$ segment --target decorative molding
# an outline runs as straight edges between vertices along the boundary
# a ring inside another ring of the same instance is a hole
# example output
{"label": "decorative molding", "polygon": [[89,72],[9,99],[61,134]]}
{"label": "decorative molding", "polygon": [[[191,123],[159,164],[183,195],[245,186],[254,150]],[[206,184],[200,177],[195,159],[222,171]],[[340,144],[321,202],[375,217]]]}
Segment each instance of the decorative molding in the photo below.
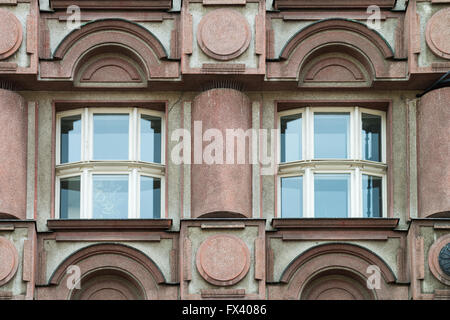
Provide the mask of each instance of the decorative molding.
{"label": "decorative molding", "polygon": [[17,250],[12,242],[4,237],[0,237],[0,259],[1,263],[0,264],[0,287],[9,282],[13,278],[17,271],[19,262],[19,258]]}
{"label": "decorative molding", "polygon": [[184,259],[183,264],[184,262],[184,279],[182,280],[189,281],[192,279],[191,261],[192,261],[191,255],[192,257],[192,243],[190,239],[186,238],[183,242],[183,247]]}
{"label": "decorative molding", "polygon": [[245,297],[245,289],[202,289],[201,292],[201,297],[205,299],[224,299],[222,298],[231,299],[241,299]]}
{"label": "decorative molding", "polygon": [[172,225],[172,219],[123,219],[117,220],[113,219],[109,220],[87,219],[76,219],[72,220],[66,219],[51,219],[47,221],[47,225],[50,230],[59,231],[90,230],[88,231],[97,230],[168,230]]}
{"label": "decorative molding", "polygon": [[449,40],[450,36],[450,8],[445,8],[436,12],[430,19],[427,24],[426,29],[425,36],[426,42],[431,51],[435,54],[445,59],[450,59],[450,44]]}
{"label": "decorative molding", "polygon": [[103,1],[101,0],[50,0],[51,5],[52,9],[59,10],[65,10],[72,5],[76,5],[82,9],[110,9],[133,10],[168,10],[172,8],[172,0],[126,0],[128,1],[114,0]]}
{"label": "decorative molding", "polygon": [[23,33],[21,24],[17,17],[11,12],[5,9],[0,9],[0,60],[6,59],[12,55],[17,52],[22,43],[22,35]]}
{"label": "decorative molding", "polygon": [[105,19],[98,21],[93,21],[85,24],[79,29],[75,30],[65,37],[54,52],[54,58],[61,59],[65,56],[70,49],[83,38],[84,38],[91,34],[104,31],[121,31],[135,36],[151,47],[153,51],[159,59],[167,57],[167,55],[164,48],[157,38],[147,30],[137,24],[119,19]]}
{"label": "decorative molding", "polygon": [[[329,244],[319,245],[304,252],[291,262],[282,274],[280,282],[289,283],[298,270],[307,262],[321,256],[334,255],[346,255],[350,256],[354,259],[365,261],[369,265],[375,265],[379,267],[382,275],[386,282],[390,283],[395,281],[395,276],[392,271],[382,259],[375,254],[368,250],[359,246],[348,244],[342,244],[338,243],[336,244]],[[339,265],[339,261],[333,261],[334,265]],[[350,266],[342,265],[342,267],[352,267]]]}
{"label": "decorative molding", "polygon": [[[431,271],[435,278],[446,285],[450,286],[450,275],[445,272],[440,265],[439,261],[439,257],[443,248],[449,245],[450,241],[450,233],[437,239],[431,247],[430,247],[428,255],[428,265]],[[450,255],[448,255],[448,248],[445,254],[449,257],[446,258],[450,260]],[[447,263],[450,263],[450,261],[447,259]]]}
{"label": "decorative molding", "polygon": [[[370,29],[361,23],[344,19],[326,19],[314,23],[308,27],[300,31],[296,35],[295,34],[284,48],[280,56],[281,58],[286,59],[291,55],[301,42],[313,35],[322,32],[332,30],[346,30],[360,35],[367,39],[378,48],[383,55],[384,58],[390,58],[393,56],[393,52],[386,41],[377,32]],[[343,40],[338,37],[332,40]],[[325,39],[328,41],[331,39]]]}
{"label": "decorative molding", "polygon": [[202,51],[208,56],[217,60],[227,61],[236,58],[246,51],[249,46],[252,37],[249,24],[244,16],[236,10],[228,9],[217,9],[205,15],[201,20],[197,28],[197,42]]}
{"label": "decorative molding", "polygon": [[415,265],[417,272],[417,278],[423,280],[425,276],[424,255],[424,240],[423,236],[419,236],[415,238],[415,242],[416,258]]}
{"label": "decorative molding", "polygon": [[376,32],[371,30],[361,23],[344,19],[326,19],[314,23],[298,32],[285,46],[280,55],[280,61],[267,62],[267,77],[277,79],[298,79],[300,74],[307,63],[312,59],[319,56],[321,54],[333,52],[350,56],[358,60],[365,68],[371,78],[367,80],[372,82],[372,78],[380,79],[401,78],[406,78],[406,69],[407,63],[404,61],[387,61],[394,56],[393,51],[386,41]]}
{"label": "decorative molding", "polygon": [[360,229],[393,230],[399,223],[399,218],[347,218],[343,219],[337,218],[319,218],[321,219],[308,218],[286,219],[277,218],[272,220],[271,224],[273,228],[281,230],[288,229],[300,230],[305,229],[328,229],[332,230],[345,229]]}
{"label": "decorative molding", "polygon": [[89,65],[84,71],[80,78],[80,82],[115,82],[141,82],[142,80],[138,72],[135,67],[126,61],[122,59],[118,58],[106,58],[97,60]]}
{"label": "decorative molding", "polygon": [[233,73],[237,74],[244,73],[246,69],[246,68],[245,64],[241,64],[223,63],[222,64],[218,63],[217,64],[211,63],[204,63],[202,66],[202,72],[207,73],[226,73],[228,74]]}
{"label": "decorative molding", "polygon": [[274,7],[277,9],[310,9],[314,8],[333,9],[345,9],[352,8],[365,9],[371,5],[375,5],[381,8],[386,9],[392,9],[395,5],[396,0],[274,0]]}
{"label": "decorative molding", "polygon": [[233,235],[223,234],[208,237],[208,238],[201,243],[197,251],[196,261],[197,269],[201,276],[209,283],[220,286],[229,286],[237,283],[245,277],[248,272],[250,265],[250,252],[246,244],[239,238]]}
{"label": "decorative molding", "polygon": [[153,36],[149,31],[134,23],[116,19],[107,19],[105,20],[95,21],[85,24],[78,30],[72,32],[60,43],[54,54],[55,61],[41,61],[41,78],[73,80],[75,76],[74,72],[80,68],[86,60],[98,54],[111,54],[118,53],[127,56],[143,69],[147,80],[154,79],[179,78],[179,62],[167,60],[167,55],[164,48],[156,37]]}
{"label": "decorative molding", "polygon": [[204,6],[213,5],[244,5],[246,4],[246,0],[203,0],[203,4]]}
{"label": "decorative molding", "polygon": [[110,255],[116,255],[118,259],[120,256],[125,257],[144,267],[152,276],[157,284],[166,282],[164,276],[155,263],[146,255],[136,249],[120,244],[96,244],[84,248],[74,253],[64,260],[57,268],[50,278],[50,284],[60,284],[63,277],[66,276],[66,271],[69,266],[79,264],[83,261],[91,257],[95,258],[96,262],[101,265],[102,263],[102,256],[109,254]]}
{"label": "decorative molding", "polygon": [[364,75],[355,64],[348,60],[341,58],[325,58],[316,63],[312,66],[308,70],[304,79],[305,82],[353,82],[364,81]]}

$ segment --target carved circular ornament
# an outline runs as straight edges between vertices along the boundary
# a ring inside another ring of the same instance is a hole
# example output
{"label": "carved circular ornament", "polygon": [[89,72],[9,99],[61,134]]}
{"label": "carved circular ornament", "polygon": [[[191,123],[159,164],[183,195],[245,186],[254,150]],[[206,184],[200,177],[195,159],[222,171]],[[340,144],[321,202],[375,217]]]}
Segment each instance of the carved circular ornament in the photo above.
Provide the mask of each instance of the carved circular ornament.
{"label": "carved circular ornament", "polygon": [[20,22],[14,14],[4,9],[0,9],[0,60],[8,57],[12,55],[17,51],[20,46],[22,42],[22,27]]}
{"label": "carved circular ornament", "polygon": [[0,237],[0,286],[8,282],[15,274],[17,270],[18,266],[18,253],[14,245],[6,238]]}
{"label": "carved circular ornament", "polygon": [[250,263],[250,253],[246,244],[238,237],[230,235],[216,235],[208,238],[201,244],[198,250],[196,260],[197,268],[199,272],[205,280],[212,284],[222,286],[232,285],[238,282],[245,277],[249,269]]}
{"label": "carved circular ornament", "polygon": [[450,242],[443,246],[439,254],[438,259],[439,265],[442,270],[446,275],[450,276]]}
{"label": "carved circular ornament", "polygon": [[444,236],[437,239],[435,243],[430,247],[428,259],[428,263],[431,271],[436,278],[443,283],[450,286],[450,234]]}
{"label": "carved circular ornament", "polygon": [[426,32],[426,40],[429,47],[435,54],[446,59],[450,59],[450,8],[446,8],[439,11],[434,14],[428,22]]}
{"label": "carved circular ornament", "polygon": [[217,60],[230,60],[237,57],[247,50],[251,39],[251,33],[249,25],[245,17],[237,11],[229,9],[217,9],[205,15],[199,23],[197,35],[197,40],[200,47],[205,54]]}

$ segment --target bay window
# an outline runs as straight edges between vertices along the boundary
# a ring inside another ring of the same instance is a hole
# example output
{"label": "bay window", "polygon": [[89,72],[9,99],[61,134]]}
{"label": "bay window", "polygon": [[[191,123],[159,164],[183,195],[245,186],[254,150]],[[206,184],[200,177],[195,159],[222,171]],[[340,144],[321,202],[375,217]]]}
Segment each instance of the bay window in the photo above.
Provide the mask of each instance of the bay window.
{"label": "bay window", "polygon": [[279,156],[278,183],[278,210],[283,218],[326,218],[387,217],[386,194],[386,129],[385,112],[357,107],[306,107],[280,112],[278,118],[280,131],[278,152]]}
{"label": "bay window", "polygon": [[56,160],[55,207],[56,217],[62,219],[101,219],[160,218],[163,199],[164,167],[162,160],[164,142],[163,129],[164,124],[162,112],[141,108],[84,108],[57,113],[56,118]]}

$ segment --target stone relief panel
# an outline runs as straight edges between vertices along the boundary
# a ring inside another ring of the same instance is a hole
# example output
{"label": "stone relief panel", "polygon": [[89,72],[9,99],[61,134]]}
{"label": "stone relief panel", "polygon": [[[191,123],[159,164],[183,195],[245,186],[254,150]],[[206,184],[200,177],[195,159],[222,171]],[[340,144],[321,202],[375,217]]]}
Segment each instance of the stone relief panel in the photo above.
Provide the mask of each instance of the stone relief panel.
{"label": "stone relief panel", "polygon": [[181,59],[183,73],[194,74],[265,74],[265,1],[244,2],[228,1],[223,1],[221,9],[211,5],[217,2],[207,1],[200,2],[192,0],[185,0],[183,4],[181,15],[181,44],[182,48]]}
{"label": "stone relief panel", "polygon": [[0,9],[0,36],[1,34],[0,43],[0,60],[7,58],[17,52],[22,42],[22,27],[20,22],[14,14],[4,9]]}
{"label": "stone relief panel", "polygon": [[428,264],[433,275],[441,282],[449,286],[450,286],[450,235],[439,237],[431,247],[429,251],[428,260]]}
{"label": "stone relief panel", "polygon": [[230,60],[242,54],[249,46],[251,38],[250,26],[244,16],[238,12],[228,9],[217,9],[204,16],[200,22],[197,33],[197,40],[200,47],[205,54],[217,60]]}
{"label": "stone relief panel", "polygon": [[229,219],[225,221],[216,221],[212,219],[181,220],[180,249],[180,291],[181,299],[216,299],[220,298],[231,299],[260,299],[265,297],[265,233],[263,220],[241,220]]}
{"label": "stone relief panel", "polygon": [[1,3],[0,11],[0,74],[36,74],[38,71],[38,51],[37,47],[38,31],[38,7],[37,0],[26,0],[28,1]]}
{"label": "stone relief panel", "polygon": [[216,235],[208,238],[201,243],[197,252],[196,261],[197,269],[203,278],[210,283],[221,286],[225,286],[234,284],[240,281],[248,272],[250,264],[250,252],[246,244],[238,237],[231,235]]}
{"label": "stone relief panel", "polygon": [[438,11],[431,17],[427,24],[426,31],[426,41],[428,46],[434,54],[446,59],[450,59],[450,8],[446,8]]}
{"label": "stone relief panel", "polygon": [[19,260],[17,249],[15,247],[9,240],[3,237],[0,237],[0,262],[1,260],[0,267],[0,287],[9,282],[13,278],[17,271]]}

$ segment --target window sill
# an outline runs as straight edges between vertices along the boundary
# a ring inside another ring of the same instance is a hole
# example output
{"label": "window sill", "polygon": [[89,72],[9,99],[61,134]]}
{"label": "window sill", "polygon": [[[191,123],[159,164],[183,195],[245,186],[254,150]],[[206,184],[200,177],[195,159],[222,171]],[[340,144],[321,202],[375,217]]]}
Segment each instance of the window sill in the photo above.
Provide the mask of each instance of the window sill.
{"label": "window sill", "polygon": [[282,230],[285,229],[325,229],[329,228],[338,229],[362,229],[393,230],[398,225],[399,219],[397,218],[276,218],[272,220],[271,224],[273,228]]}
{"label": "window sill", "polygon": [[279,163],[279,167],[278,174],[284,174],[298,171],[302,172],[306,167],[317,169],[347,170],[358,167],[358,168],[368,170],[366,169],[370,169],[380,173],[384,173],[387,169],[387,165],[385,163],[366,160],[348,159],[315,159],[311,160],[300,160],[296,161]]}
{"label": "window sill", "polygon": [[167,230],[171,228],[172,224],[172,219],[113,219],[109,220],[103,219],[52,219],[47,221],[47,226],[50,230],[57,231],[89,230],[162,230]]}

